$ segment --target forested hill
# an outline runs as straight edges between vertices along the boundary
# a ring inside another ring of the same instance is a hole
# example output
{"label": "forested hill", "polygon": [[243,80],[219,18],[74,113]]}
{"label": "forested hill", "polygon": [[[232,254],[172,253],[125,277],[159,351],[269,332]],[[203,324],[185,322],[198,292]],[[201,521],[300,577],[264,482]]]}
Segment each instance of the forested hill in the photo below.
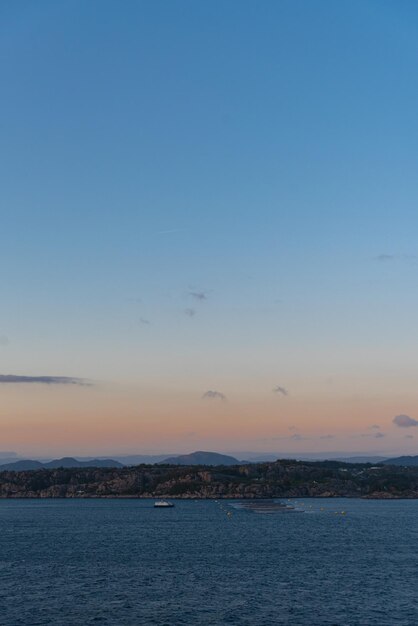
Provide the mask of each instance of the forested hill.
{"label": "forested hill", "polygon": [[194,466],[184,467],[146,465],[118,468],[75,468],[43,469],[28,471],[0,471],[0,497],[166,497],[189,498],[259,498],[282,497],[331,497],[336,496],[386,498],[404,497],[418,498],[418,467],[372,466],[368,464],[346,464],[338,462],[300,462],[287,460],[270,463],[217,467]]}

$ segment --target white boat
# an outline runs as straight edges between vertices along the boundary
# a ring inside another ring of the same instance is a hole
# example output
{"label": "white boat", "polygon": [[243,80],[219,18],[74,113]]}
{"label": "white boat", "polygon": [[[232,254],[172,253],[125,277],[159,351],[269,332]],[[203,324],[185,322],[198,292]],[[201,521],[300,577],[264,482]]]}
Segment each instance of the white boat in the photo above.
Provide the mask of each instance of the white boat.
{"label": "white boat", "polygon": [[172,508],[174,507],[174,503],[166,501],[167,500],[159,500],[154,502],[154,508]]}

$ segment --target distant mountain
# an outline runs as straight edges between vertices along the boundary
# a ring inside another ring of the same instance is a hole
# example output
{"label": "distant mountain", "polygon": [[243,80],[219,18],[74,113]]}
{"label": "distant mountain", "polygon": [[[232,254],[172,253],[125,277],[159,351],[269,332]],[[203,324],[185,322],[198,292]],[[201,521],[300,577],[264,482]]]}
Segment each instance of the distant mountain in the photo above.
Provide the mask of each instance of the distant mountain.
{"label": "distant mountain", "polygon": [[360,464],[369,463],[376,464],[381,463],[385,463],[391,461],[387,457],[377,456],[362,456],[344,457],[340,457],[336,458],[330,456],[329,460],[335,460],[346,463]]}
{"label": "distant mountain", "polygon": [[407,466],[418,466],[418,456],[401,456],[394,458],[386,458],[382,463],[386,465]]}
{"label": "distant mountain", "polygon": [[42,463],[34,460],[25,460],[4,464],[0,464],[0,471],[22,471],[38,469],[75,468],[85,468],[89,467],[106,468],[120,468],[125,466],[123,464],[111,459],[94,459],[90,461],[80,461],[70,457],[66,457],[61,459],[53,460],[49,462]]}
{"label": "distant mountain", "polygon": [[66,468],[79,467],[96,467],[101,468],[114,467],[123,467],[123,464],[119,462],[112,459],[94,459],[87,461],[80,461],[75,459],[71,457],[66,457],[59,459],[55,460],[42,464],[46,468],[57,468],[62,467]]}
{"label": "distant mountain", "polygon": [[211,466],[222,465],[239,465],[241,462],[234,457],[213,452],[197,451],[196,452],[189,454],[172,457],[167,458],[160,462],[161,464],[182,465],[207,465]]}
{"label": "distant mountain", "polygon": [[0,466],[3,465],[8,464],[15,463],[21,460],[23,460],[18,457],[16,458],[0,458]]}
{"label": "distant mountain", "polygon": [[[164,454],[155,455],[137,454],[125,455],[111,454],[111,456],[85,456],[81,457],[81,456],[74,457],[75,460],[83,462],[92,462],[97,463],[97,461],[110,460],[119,462],[124,466],[132,466],[142,464],[154,464],[164,460],[168,455],[168,452]],[[10,459],[3,461],[0,457],[0,465],[6,463],[11,463],[14,459]],[[42,463],[47,463],[51,459],[39,458]],[[174,453],[169,455],[170,456],[176,456],[176,454]]]}
{"label": "distant mountain", "polygon": [[252,463],[273,462],[279,459],[288,458],[295,458],[295,455],[287,455],[275,453],[260,453],[248,452],[245,451],[241,452],[230,452],[231,456],[241,459],[245,459],[245,463]]}
{"label": "distant mountain", "polygon": [[319,458],[314,455],[304,454],[296,454],[261,454],[258,456],[241,456],[241,458],[246,458],[248,463],[252,463],[273,462],[278,460],[293,459],[300,461],[328,461],[326,460],[336,461],[344,463],[361,464],[370,463],[377,464],[386,461],[388,457],[369,455],[344,457],[346,456],[336,456],[332,453],[328,455],[324,452]]}
{"label": "distant mountain", "polygon": [[[140,454],[136,455],[135,454],[123,456],[116,455],[112,455],[112,458],[120,462],[126,466],[130,466],[142,464],[154,464],[162,462],[167,456],[167,452],[166,454],[152,455],[144,455]],[[176,456],[172,454],[171,456]]]}
{"label": "distant mountain", "polygon": [[343,452],[334,450],[329,452],[315,452],[307,453],[295,452],[291,453],[282,451],[276,452],[265,452],[243,451],[229,450],[228,454],[240,459],[246,459],[249,463],[271,462],[284,459],[293,459],[303,461],[312,461],[335,460],[348,463],[371,463],[376,464],[387,460],[388,456],[377,456],[370,453],[352,452]]}
{"label": "distant mountain", "polygon": [[32,460],[22,460],[16,462],[1,464],[0,467],[0,471],[7,470],[18,471],[22,471],[40,469],[45,465],[38,461]]}
{"label": "distant mountain", "polygon": [[23,459],[17,455],[17,453],[10,451],[0,451],[0,465],[3,464],[16,462]]}

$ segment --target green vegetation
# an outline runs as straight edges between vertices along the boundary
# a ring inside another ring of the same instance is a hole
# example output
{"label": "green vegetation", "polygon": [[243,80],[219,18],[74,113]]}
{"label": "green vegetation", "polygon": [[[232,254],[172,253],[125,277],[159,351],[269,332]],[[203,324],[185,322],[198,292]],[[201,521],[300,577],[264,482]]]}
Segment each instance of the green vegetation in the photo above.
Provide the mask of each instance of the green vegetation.
{"label": "green vegetation", "polygon": [[347,464],[336,461],[310,462],[282,460],[276,462],[228,466],[195,466],[143,465],[127,468],[63,468],[0,472],[0,497],[158,497],[205,498],[330,497],[339,496],[350,497],[391,498],[401,497],[418,498],[418,467],[406,467],[385,465],[373,466],[369,464]]}

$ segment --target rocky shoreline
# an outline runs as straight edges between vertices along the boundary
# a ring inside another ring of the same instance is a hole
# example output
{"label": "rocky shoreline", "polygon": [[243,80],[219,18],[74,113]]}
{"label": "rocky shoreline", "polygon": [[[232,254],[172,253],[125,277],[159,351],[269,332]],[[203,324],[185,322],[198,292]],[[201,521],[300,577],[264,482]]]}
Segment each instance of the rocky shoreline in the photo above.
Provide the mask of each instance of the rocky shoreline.
{"label": "rocky shoreline", "polygon": [[226,498],[239,499],[308,497],[313,498],[338,497],[380,499],[418,498],[418,468],[385,465],[373,466],[369,464],[350,464],[331,461],[317,462],[302,462],[287,460],[280,460],[273,463],[264,463],[229,466],[194,466],[144,465],[122,468],[64,468],[23,471],[0,471],[0,498],[154,498],[217,499]]}

